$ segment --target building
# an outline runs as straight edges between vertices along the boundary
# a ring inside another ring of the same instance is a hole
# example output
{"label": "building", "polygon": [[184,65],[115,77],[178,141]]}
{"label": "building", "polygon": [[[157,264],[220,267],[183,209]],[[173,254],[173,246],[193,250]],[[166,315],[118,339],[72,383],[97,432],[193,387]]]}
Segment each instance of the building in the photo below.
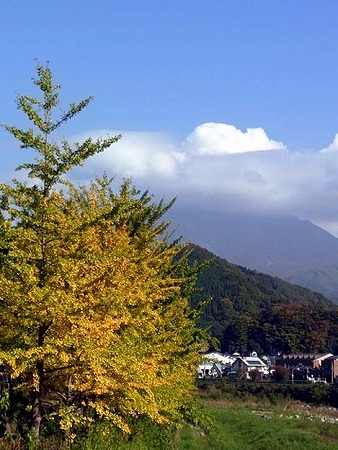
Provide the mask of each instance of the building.
{"label": "building", "polygon": [[322,363],[322,373],[325,380],[330,383],[338,383],[338,356],[329,356],[331,357],[325,359]]}
{"label": "building", "polygon": [[284,355],[276,357],[276,365],[282,366],[290,368],[300,368],[319,369],[324,361],[328,358],[332,357],[333,355],[331,352],[326,354],[294,354]]}
{"label": "building", "polygon": [[[324,372],[323,365],[326,360],[334,356],[331,352],[326,354],[294,354],[284,355],[276,357],[276,367],[281,366],[290,370],[290,376],[291,380],[302,381],[300,380],[316,381],[320,381],[326,379]],[[332,375],[327,375],[330,377]]]}
{"label": "building", "polygon": [[222,378],[223,374],[222,365],[218,363],[208,362],[203,362],[197,366],[197,375],[198,379],[215,379]]}
{"label": "building", "polygon": [[247,379],[250,379],[250,372],[259,372],[261,378],[269,373],[267,364],[263,360],[258,357],[256,352],[253,352],[250,356],[244,357],[237,357],[232,366],[232,370],[235,370],[237,374],[241,372],[245,373]]}

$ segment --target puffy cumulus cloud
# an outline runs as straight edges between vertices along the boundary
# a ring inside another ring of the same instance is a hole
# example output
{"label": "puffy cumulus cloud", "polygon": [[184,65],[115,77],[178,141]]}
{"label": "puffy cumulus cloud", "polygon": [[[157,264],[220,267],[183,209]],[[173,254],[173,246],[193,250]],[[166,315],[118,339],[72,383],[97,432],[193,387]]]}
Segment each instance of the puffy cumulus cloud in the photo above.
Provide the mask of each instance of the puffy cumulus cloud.
{"label": "puffy cumulus cloud", "polygon": [[291,201],[294,190],[294,186],[298,181],[295,175],[297,164],[292,155],[286,152],[277,152],[254,152],[247,154],[228,155],[228,157],[210,156],[199,155],[190,158],[185,168],[185,189],[190,189],[192,195],[202,193],[209,197],[208,204],[214,203],[215,207],[227,209],[233,211],[278,211]]}
{"label": "puffy cumulus cloud", "polygon": [[255,151],[262,151],[276,149],[284,149],[287,147],[281,142],[275,141],[270,139],[262,128],[249,128],[244,132],[232,125],[221,123],[210,122],[199,125],[195,129],[187,138],[182,146],[193,153],[209,155],[218,154],[226,154],[243,153]]}
{"label": "puffy cumulus cloud", "polygon": [[325,148],[321,149],[321,153],[333,152],[337,152],[338,150],[338,133],[337,133],[334,138],[333,142],[328,146]]}
{"label": "puffy cumulus cloud", "polygon": [[[169,179],[177,175],[177,166],[182,156],[177,152],[177,148],[170,142],[170,137],[163,133],[145,132],[126,132],[122,133],[122,139],[113,145],[106,151],[93,157],[87,165],[95,171],[104,168],[107,172],[119,175],[125,177],[141,178],[154,177]],[[120,134],[118,132],[106,130],[97,130],[97,131],[74,137],[72,141],[80,141],[90,136],[94,139]]]}
{"label": "puffy cumulus cloud", "polygon": [[[157,196],[168,198],[178,197],[178,205],[194,205],[202,210],[221,209],[230,212],[257,212],[271,214],[287,214],[310,220],[332,232],[338,232],[338,156],[334,149],[338,147],[338,137],[325,149],[317,151],[291,152],[280,142],[270,140],[264,130],[241,132],[234,127],[227,133],[233,137],[221,145],[221,133],[208,132],[200,134],[201,130],[216,130],[208,123],[196,128],[182,144],[176,143],[167,135],[158,133],[126,132],[120,142],[114,145],[104,153],[93,158],[84,166],[91,170],[90,176],[103,170],[113,175],[131,176],[136,186],[142,188],[148,188]],[[98,137],[108,133],[97,132]],[[224,124],[213,125],[224,125],[225,129],[230,126]],[[210,151],[202,151],[201,147]]]}

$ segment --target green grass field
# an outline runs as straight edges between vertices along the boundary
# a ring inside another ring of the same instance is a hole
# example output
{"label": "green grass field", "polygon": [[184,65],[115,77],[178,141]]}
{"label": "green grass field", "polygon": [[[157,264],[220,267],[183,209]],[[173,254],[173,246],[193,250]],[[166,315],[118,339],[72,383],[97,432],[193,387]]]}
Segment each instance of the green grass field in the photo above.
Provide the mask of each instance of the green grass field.
{"label": "green grass field", "polygon": [[[135,425],[133,436],[126,436],[115,428],[110,428],[109,433],[103,424],[98,424],[87,437],[81,438],[71,445],[62,444],[49,435],[38,449],[49,450],[71,449],[76,450],[334,450],[338,449],[338,410],[334,408],[314,406],[288,399],[281,400],[272,405],[268,400],[256,399],[205,399],[200,400],[202,406],[201,417],[208,417],[213,425],[206,427],[198,427],[187,424],[178,431],[168,428],[161,427],[148,420],[140,421]],[[20,450],[27,449],[26,445],[10,444],[1,439],[0,449]]]}
{"label": "green grass field", "polygon": [[204,406],[214,421],[214,425],[208,432],[186,425],[180,434],[179,450],[238,450],[326,450],[338,448],[338,411],[328,408],[316,408],[296,402],[285,402],[279,405],[271,405],[267,404],[213,401],[208,403]]}
{"label": "green grass field", "polygon": [[274,405],[265,400],[221,400],[202,399],[203,411],[210,418],[213,425],[207,429],[186,424],[176,435],[165,429],[162,431],[155,425],[144,424],[130,440],[123,439],[121,435],[103,436],[93,435],[92,440],[82,444],[82,448],[88,450],[201,450],[325,450],[333,450],[338,448],[338,410],[327,407],[316,407],[303,403],[291,400],[282,400]]}

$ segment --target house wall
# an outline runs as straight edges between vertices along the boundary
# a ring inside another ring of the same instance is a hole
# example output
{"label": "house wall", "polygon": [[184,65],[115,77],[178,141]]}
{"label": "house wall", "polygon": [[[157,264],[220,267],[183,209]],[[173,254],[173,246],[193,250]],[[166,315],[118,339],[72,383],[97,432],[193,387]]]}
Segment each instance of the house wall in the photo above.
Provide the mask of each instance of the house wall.
{"label": "house wall", "polygon": [[334,360],[333,363],[333,380],[334,382],[338,382],[338,360]]}

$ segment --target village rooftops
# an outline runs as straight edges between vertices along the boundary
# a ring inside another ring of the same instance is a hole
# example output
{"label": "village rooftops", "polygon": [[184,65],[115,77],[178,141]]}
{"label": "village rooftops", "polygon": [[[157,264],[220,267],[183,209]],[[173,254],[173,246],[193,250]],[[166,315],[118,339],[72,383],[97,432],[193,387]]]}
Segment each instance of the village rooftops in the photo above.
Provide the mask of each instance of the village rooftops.
{"label": "village rooftops", "polygon": [[317,353],[319,354],[313,353],[306,353],[302,354],[284,354],[280,357],[282,358],[295,359],[325,359],[329,357],[334,356],[332,353]]}
{"label": "village rooftops", "polygon": [[247,366],[254,367],[266,367],[266,365],[261,359],[256,356],[251,356],[249,357],[243,357],[242,359]]}
{"label": "village rooftops", "polygon": [[296,366],[301,365],[310,367],[317,368],[321,365],[323,361],[333,356],[333,354],[329,353],[325,354],[321,353],[319,354],[310,353],[306,354],[295,354],[283,355],[276,358],[276,364],[286,366]]}
{"label": "village rooftops", "polygon": [[232,365],[232,368],[237,369],[243,367],[244,367],[249,371],[257,369],[261,371],[267,370],[267,366],[259,357],[255,356],[251,356],[247,357],[238,357]]}
{"label": "village rooftops", "polygon": [[228,355],[224,355],[220,353],[216,352],[212,352],[203,355],[203,359],[206,360],[215,362],[220,363],[226,365],[232,364],[235,360],[236,358],[233,357]]}

